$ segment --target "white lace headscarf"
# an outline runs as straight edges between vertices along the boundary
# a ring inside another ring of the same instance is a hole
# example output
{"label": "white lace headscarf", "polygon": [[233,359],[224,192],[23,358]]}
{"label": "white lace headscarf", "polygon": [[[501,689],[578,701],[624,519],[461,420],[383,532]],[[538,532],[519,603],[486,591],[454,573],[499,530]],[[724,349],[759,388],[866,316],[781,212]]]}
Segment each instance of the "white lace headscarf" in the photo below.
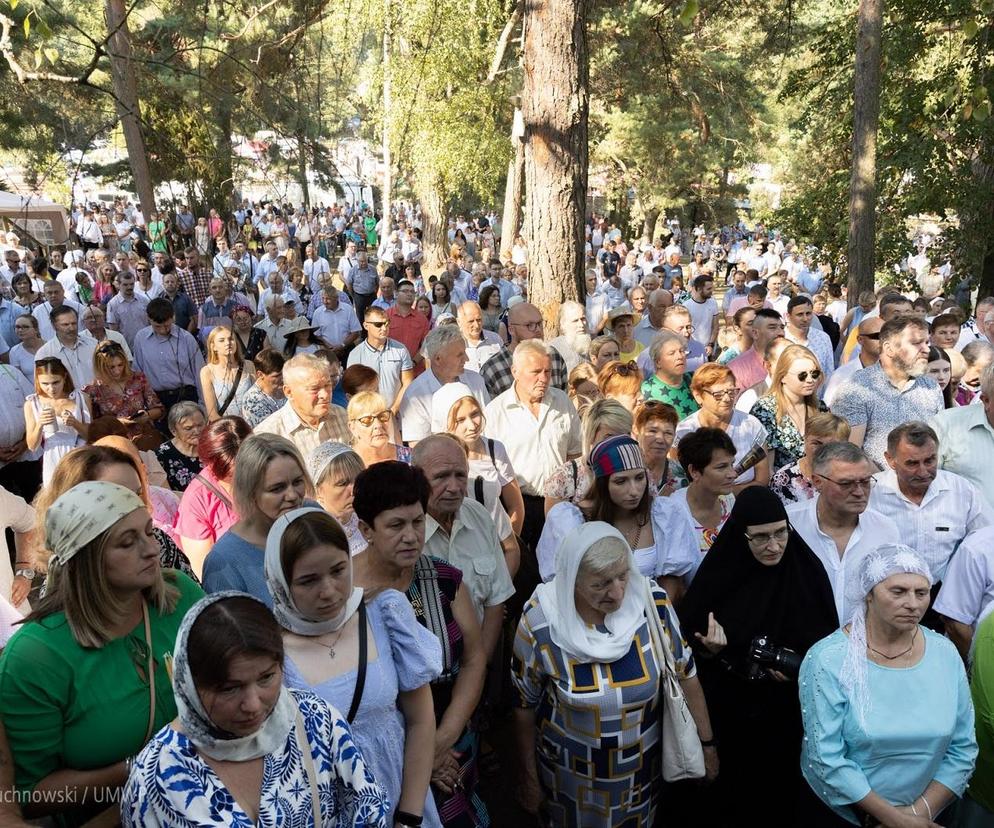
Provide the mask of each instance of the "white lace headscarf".
{"label": "white lace headscarf", "polygon": [[931,587],[932,579],[929,567],[917,552],[904,544],[886,544],[867,554],[859,563],[856,577],[851,580],[848,589],[847,603],[855,608],[850,623],[848,648],[842,666],[840,680],[859,718],[860,724],[865,724],[870,705],[867,683],[868,664],[866,630],[866,598],[875,586],[894,574],[916,574],[926,579]]}

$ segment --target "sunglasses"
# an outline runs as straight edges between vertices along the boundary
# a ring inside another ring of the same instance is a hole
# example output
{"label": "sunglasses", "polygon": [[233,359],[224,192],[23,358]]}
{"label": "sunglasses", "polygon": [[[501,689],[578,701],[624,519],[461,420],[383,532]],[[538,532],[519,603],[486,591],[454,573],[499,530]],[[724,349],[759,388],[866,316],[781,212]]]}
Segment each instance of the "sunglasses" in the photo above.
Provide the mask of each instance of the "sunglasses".
{"label": "sunglasses", "polygon": [[368,320],[365,324],[371,325],[377,328],[381,328],[390,324],[389,320],[377,321]]}
{"label": "sunglasses", "polygon": [[822,371],[818,369],[815,369],[810,371],[802,371],[795,375],[799,381],[804,382],[810,377],[813,380],[818,380],[822,375]]}
{"label": "sunglasses", "polygon": [[373,415],[368,415],[354,419],[353,422],[358,422],[365,427],[368,427],[372,425],[374,421],[378,421],[383,424],[389,423],[392,418],[392,412],[385,410]]}

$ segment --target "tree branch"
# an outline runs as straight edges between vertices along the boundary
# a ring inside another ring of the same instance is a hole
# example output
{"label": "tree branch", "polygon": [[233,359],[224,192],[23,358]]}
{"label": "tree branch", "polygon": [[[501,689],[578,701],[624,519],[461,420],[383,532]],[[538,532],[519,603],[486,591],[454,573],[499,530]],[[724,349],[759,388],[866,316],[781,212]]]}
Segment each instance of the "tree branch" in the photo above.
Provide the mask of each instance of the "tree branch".
{"label": "tree branch", "polygon": [[95,49],[90,62],[79,76],[71,76],[50,72],[33,71],[25,68],[18,62],[10,35],[16,21],[0,13],[0,53],[4,58],[20,84],[24,84],[30,81],[48,81],[79,85],[92,86],[89,81],[98,64],[100,59],[105,53],[102,45]]}
{"label": "tree branch", "polygon": [[516,0],[513,10],[498,39],[494,56],[487,78],[487,83],[493,83],[499,74],[513,33],[517,27],[523,15],[524,0]]}

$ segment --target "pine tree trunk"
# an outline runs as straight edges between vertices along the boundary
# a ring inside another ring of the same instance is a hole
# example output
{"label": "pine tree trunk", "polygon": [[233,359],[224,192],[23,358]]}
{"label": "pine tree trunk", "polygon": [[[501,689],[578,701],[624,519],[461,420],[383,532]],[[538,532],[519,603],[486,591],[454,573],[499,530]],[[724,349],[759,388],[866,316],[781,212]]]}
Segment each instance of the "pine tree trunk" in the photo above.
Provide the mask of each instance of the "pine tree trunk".
{"label": "pine tree trunk", "polygon": [[514,150],[514,155],[509,164],[501,226],[500,256],[503,261],[509,259],[515,236],[521,229],[525,171],[525,149],[523,141],[523,117],[520,109],[516,107],[511,139]]}
{"label": "pine tree trunk", "polygon": [[531,0],[525,6],[523,62],[524,76],[522,107],[525,131],[525,177],[527,197],[524,222],[528,251],[530,300],[543,312],[548,332],[553,330],[561,301],[578,299],[582,294],[584,258],[584,224],[588,160],[589,68],[586,27],[588,0]]}
{"label": "pine tree trunk", "polygon": [[392,224],[390,218],[393,193],[392,155],[389,128],[391,122],[392,96],[391,65],[392,35],[391,0],[384,0],[384,27],[382,43],[383,73],[383,120],[382,149],[384,172],[381,212],[385,219],[383,233],[384,237],[390,234]]}
{"label": "pine tree trunk", "polygon": [[426,185],[416,178],[416,192],[422,211],[423,278],[427,284],[428,275],[441,273],[448,258],[448,243],[447,234],[448,226],[446,202],[436,188]]}
{"label": "pine tree trunk", "polygon": [[107,0],[105,11],[105,22],[111,36],[107,45],[117,112],[120,119],[137,196],[146,219],[156,210],[153,184],[141,122],[141,115],[134,64],[131,59],[131,42],[127,19],[128,9],[124,0]]}
{"label": "pine tree trunk", "polygon": [[883,9],[883,0],[860,0],[859,6],[855,69],[853,143],[850,200],[850,221],[848,245],[848,300],[851,308],[861,292],[874,289],[875,277],[876,144],[879,120],[881,77],[881,40]]}
{"label": "pine tree trunk", "polygon": [[646,209],[642,230],[641,238],[644,243],[652,243],[658,218],[660,213],[660,209],[655,207]]}

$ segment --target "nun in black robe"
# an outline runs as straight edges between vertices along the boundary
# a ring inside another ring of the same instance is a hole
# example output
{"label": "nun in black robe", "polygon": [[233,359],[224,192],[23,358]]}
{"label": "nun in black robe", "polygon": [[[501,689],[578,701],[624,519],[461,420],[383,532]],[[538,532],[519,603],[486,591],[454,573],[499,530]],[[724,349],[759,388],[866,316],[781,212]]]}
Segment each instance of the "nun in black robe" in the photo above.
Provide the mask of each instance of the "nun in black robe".
{"label": "nun in black robe", "polygon": [[[735,501],[731,514],[702,562],[693,581],[677,609],[685,638],[692,646],[718,744],[720,774],[705,799],[711,819],[702,819],[700,824],[733,825],[796,826],[797,804],[805,785],[799,769],[802,729],[796,672],[786,681],[778,680],[750,658],[751,643],[759,636],[767,636],[770,646],[789,648],[802,658],[811,646],[839,628],[831,585],[823,566],[798,533],[790,528],[784,553],[776,565],[765,565],[756,558],[745,535],[751,527],[788,521],[783,503],[768,487],[754,486],[743,490]],[[707,637],[711,612],[724,631],[728,644],[716,654],[711,653],[695,634]]]}

